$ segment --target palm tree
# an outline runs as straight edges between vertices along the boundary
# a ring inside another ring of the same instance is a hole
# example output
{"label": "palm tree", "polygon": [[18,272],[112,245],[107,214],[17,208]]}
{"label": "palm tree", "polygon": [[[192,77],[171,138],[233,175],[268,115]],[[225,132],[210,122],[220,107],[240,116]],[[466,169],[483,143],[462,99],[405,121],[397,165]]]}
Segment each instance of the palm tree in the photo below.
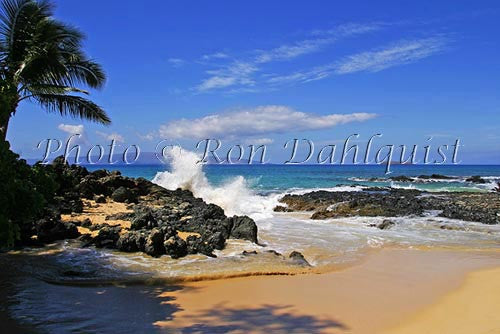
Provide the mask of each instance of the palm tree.
{"label": "palm tree", "polygon": [[82,50],[83,35],[80,31],[53,18],[53,4],[46,0],[2,0],[0,11],[0,139],[5,139],[10,118],[14,114],[20,102],[26,100],[37,104],[48,112],[54,112],[106,124],[110,124],[110,119],[102,108],[84,97],[88,92],[76,87],[82,85],[92,88],[101,88],[105,81],[105,75],[100,65],[88,58]]}

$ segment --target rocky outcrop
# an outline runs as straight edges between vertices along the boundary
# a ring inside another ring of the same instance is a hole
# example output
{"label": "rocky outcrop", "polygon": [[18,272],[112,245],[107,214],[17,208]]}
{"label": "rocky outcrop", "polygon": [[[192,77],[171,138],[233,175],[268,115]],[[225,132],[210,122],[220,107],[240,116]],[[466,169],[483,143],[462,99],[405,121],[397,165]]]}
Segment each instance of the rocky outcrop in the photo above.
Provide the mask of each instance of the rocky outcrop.
{"label": "rocky outcrop", "polygon": [[421,175],[417,177],[420,179],[429,179],[446,180],[453,179],[453,177],[439,174],[433,174],[431,175]]}
{"label": "rocky outcrop", "polygon": [[487,224],[500,224],[500,196],[495,193],[470,193],[466,192],[456,193],[445,192],[441,193],[430,193],[413,190],[382,188],[373,188],[365,191],[355,192],[339,192],[317,191],[301,195],[286,195],[280,201],[287,205],[287,211],[312,211],[311,218],[316,219],[336,218],[356,216],[368,216],[397,217],[414,215],[421,216],[428,210],[440,211],[439,216],[456,219],[479,222]]}
{"label": "rocky outcrop", "polygon": [[472,176],[466,179],[467,183],[468,182],[479,184],[484,184],[488,182],[485,180],[480,176],[476,175],[477,176]]}
{"label": "rocky outcrop", "polygon": [[[178,189],[174,191],[165,189],[142,178],[135,179],[122,176],[118,171],[111,172],[103,170],[91,172],[82,167],[69,165],[59,158],[50,165],[44,167],[53,174],[58,185],[58,190],[53,202],[48,205],[42,218],[36,221],[22,232],[25,243],[31,243],[35,240],[39,243],[46,243],[61,239],[76,238],[80,236],[76,225],[98,232],[89,233],[80,238],[84,245],[116,249],[126,252],[142,252],[155,257],[166,255],[176,258],[198,253],[214,257],[213,251],[225,248],[227,238],[242,239],[257,243],[257,227],[254,221],[246,216],[227,217],[220,206],[205,203],[202,199],[194,197],[190,191]],[[120,212],[107,215],[105,220],[115,220],[130,221],[130,229],[108,224],[93,224],[89,219],[72,222],[61,222],[61,214],[69,214],[77,216],[84,210],[83,199],[88,207],[99,207],[89,202],[91,198],[98,204],[127,203],[132,212]],[[184,240],[179,236],[178,231],[194,233]]]}
{"label": "rocky outcrop", "polygon": [[399,176],[394,176],[389,178],[390,180],[398,182],[410,182],[415,181],[411,178],[403,175]]}

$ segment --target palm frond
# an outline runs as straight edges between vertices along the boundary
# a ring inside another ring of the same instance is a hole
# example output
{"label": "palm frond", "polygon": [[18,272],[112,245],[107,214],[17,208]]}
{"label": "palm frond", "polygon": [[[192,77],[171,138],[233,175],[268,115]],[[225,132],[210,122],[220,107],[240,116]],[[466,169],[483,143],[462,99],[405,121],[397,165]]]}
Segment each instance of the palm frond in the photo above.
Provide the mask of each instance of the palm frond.
{"label": "palm frond", "polygon": [[79,96],[52,94],[40,94],[30,97],[35,100],[48,112],[55,113],[59,113],[64,116],[68,115],[70,116],[84,119],[104,124],[110,124],[111,121],[103,109],[93,102]]}
{"label": "palm frond", "polygon": [[89,95],[88,91],[73,87],[48,84],[40,84],[36,85],[33,85],[25,87],[21,87],[19,93],[22,100],[38,95],[43,94],[53,94],[64,95],[70,93],[79,93]]}
{"label": "palm frond", "polygon": [[63,115],[68,115],[106,124],[110,123],[110,119],[101,107],[79,95],[89,93],[77,87],[101,88],[105,82],[106,76],[101,66],[96,62],[88,58],[82,49],[83,33],[76,28],[61,22],[53,18],[53,6],[51,0],[0,0],[0,85],[9,88],[9,100],[14,110],[20,100],[30,100],[36,102],[49,112],[57,112]]}
{"label": "palm frond", "polygon": [[3,0],[2,5],[2,11],[0,14],[0,34],[2,37],[3,43],[8,50],[9,54],[8,59],[9,63],[14,67],[23,60],[29,50],[30,44],[35,34],[40,23],[53,16],[53,6],[48,0],[40,0],[36,1],[30,0]]}

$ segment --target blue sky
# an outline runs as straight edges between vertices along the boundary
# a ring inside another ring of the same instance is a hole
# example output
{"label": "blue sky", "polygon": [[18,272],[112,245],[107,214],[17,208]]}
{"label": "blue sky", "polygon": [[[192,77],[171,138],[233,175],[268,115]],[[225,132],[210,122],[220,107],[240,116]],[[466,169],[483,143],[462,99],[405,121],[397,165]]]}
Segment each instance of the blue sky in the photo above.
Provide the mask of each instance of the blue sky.
{"label": "blue sky", "polygon": [[152,151],[160,139],[170,139],[190,149],[199,138],[219,138],[226,144],[267,143],[275,163],[289,156],[281,147],[291,138],[309,138],[319,145],[341,143],[349,134],[360,133],[360,144],[364,144],[373,134],[382,133],[374,145],[453,144],[458,137],[464,146],[460,153],[462,163],[500,163],[500,47],[498,37],[500,29],[500,4],[496,1],[354,1],[344,2],[322,1],[142,1],[66,1],[58,0],[56,17],[78,27],[88,35],[85,47],[90,56],[103,64],[108,76],[106,88],[91,95],[109,114],[114,124],[108,127],[43,113],[36,105],[22,104],[11,122],[8,135],[14,150],[26,157],[42,157],[42,152],[35,147],[44,138],[65,139],[70,132],[84,132],[82,145],[107,144],[113,137],[124,147],[136,143],[144,151]]}

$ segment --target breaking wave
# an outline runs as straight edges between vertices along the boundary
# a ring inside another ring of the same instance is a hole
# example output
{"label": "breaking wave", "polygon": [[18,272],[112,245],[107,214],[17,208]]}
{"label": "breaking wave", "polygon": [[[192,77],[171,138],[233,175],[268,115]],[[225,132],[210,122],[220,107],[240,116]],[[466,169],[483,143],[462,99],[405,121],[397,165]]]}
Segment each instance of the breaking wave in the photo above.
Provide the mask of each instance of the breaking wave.
{"label": "breaking wave", "polygon": [[201,198],[206,202],[215,204],[223,208],[227,215],[247,215],[256,220],[271,217],[273,209],[278,202],[280,195],[276,194],[272,194],[265,196],[261,196],[255,193],[251,188],[247,180],[242,176],[238,176],[219,186],[212,185],[208,180],[203,170],[203,165],[200,161],[202,157],[193,152],[183,150],[178,147],[175,147],[166,153],[171,160],[171,171],[158,172],[152,181],[153,182],[169,190],[173,190],[180,188],[192,191],[195,196]]}

